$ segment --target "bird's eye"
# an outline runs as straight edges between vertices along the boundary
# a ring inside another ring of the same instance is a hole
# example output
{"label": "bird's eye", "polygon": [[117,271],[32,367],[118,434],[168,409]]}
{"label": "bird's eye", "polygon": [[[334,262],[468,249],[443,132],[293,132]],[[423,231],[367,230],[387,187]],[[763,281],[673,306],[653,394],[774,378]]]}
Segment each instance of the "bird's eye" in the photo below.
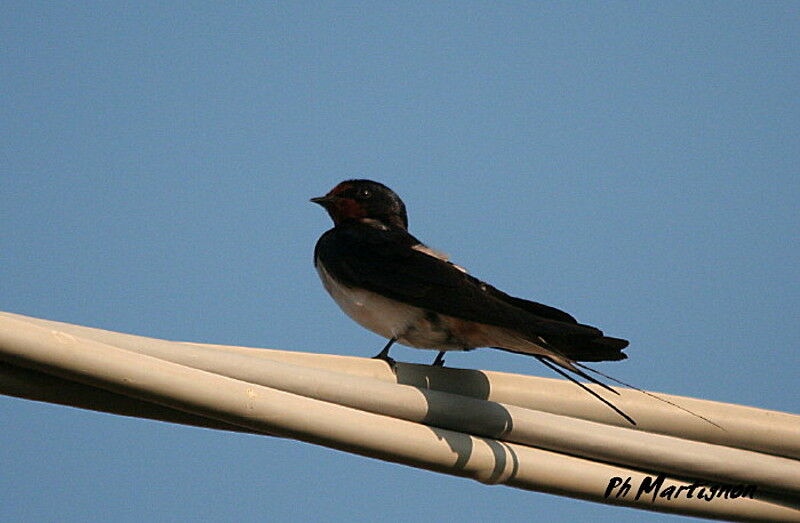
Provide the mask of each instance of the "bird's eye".
{"label": "bird's eye", "polygon": [[368,199],[372,197],[372,193],[371,189],[363,188],[358,191],[357,196],[358,198],[363,199]]}

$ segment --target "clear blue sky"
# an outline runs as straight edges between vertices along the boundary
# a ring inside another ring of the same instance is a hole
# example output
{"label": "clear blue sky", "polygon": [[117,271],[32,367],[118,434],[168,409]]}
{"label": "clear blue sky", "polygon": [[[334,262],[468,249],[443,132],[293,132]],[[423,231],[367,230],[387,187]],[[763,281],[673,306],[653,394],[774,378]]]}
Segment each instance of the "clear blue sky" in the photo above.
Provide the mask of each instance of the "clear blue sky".
{"label": "clear blue sky", "polygon": [[[405,198],[414,235],[506,291],[557,306],[632,342],[626,362],[598,365],[602,370],[648,389],[798,413],[800,215],[800,3],[788,2],[435,3],[243,3],[121,4],[5,1],[0,26],[0,310],[162,338],[372,356],[384,342],[347,319],[323,290],[311,265],[313,245],[330,221],[308,198],[323,194],[342,178],[365,177],[384,182]],[[0,397],[0,519],[15,521],[266,520],[385,518],[393,520],[668,520],[673,518],[473,482],[363,458],[298,442],[174,426]],[[525,357],[485,350],[449,356],[448,365],[550,376],[548,369]],[[403,361],[429,361],[434,354],[399,347],[393,355]]]}

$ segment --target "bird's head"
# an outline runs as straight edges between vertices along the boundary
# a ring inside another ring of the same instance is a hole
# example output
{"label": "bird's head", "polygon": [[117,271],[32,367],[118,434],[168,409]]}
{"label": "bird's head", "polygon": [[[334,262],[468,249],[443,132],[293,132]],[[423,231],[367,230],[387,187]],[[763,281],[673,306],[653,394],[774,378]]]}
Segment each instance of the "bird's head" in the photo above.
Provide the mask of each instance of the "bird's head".
{"label": "bird's head", "polygon": [[349,221],[367,220],[374,220],[384,224],[397,226],[407,229],[408,223],[405,206],[401,199],[390,189],[384,185],[375,181],[359,179],[344,181],[340,183],[324,196],[309,200],[323,206],[331,217],[336,226]]}

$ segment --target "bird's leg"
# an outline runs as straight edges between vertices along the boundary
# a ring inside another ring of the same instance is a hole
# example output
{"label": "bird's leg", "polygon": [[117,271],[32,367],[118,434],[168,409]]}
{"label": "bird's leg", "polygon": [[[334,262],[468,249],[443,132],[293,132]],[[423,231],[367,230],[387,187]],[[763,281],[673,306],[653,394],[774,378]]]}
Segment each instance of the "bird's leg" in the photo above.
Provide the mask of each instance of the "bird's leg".
{"label": "bird's leg", "polygon": [[439,351],[439,352],[431,366],[443,367],[444,363],[444,359],[445,353],[447,351]]}
{"label": "bird's leg", "polygon": [[397,341],[397,337],[392,337],[379,353],[371,359],[380,359],[386,361],[390,367],[394,368],[395,364],[395,360],[389,356],[389,351],[392,345]]}

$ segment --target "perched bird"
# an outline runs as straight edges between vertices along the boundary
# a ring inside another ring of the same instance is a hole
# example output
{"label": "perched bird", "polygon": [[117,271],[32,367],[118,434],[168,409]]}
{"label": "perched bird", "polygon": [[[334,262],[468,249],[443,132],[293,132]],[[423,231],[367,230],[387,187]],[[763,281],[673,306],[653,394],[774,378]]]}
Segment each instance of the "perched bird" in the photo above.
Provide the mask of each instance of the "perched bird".
{"label": "perched bird", "polygon": [[388,344],[375,356],[394,366],[389,350],[394,342],[416,348],[439,350],[433,365],[443,365],[445,352],[490,347],[533,356],[582,387],[633,423],[632,419],[559,368],[571,371],[615,393],[617,392],[577,368],[581,361],[618,361],[627,357],[622,351],[628,344],[627,340],[605,336],[597,327],[578,323],[574,317],[556,308],[511,296],[472,276],[441,253],[429,248],[408,232],[408,221],[405,205],[393,191],[381,183],[364,179],[343,181],[324,196],[310,199],[326,209],[335,226],[323,234],[315,246],[314,263],[325,288],[345,313],[362,326],[388,339]]}
{"label": "perched bird", "polygon": [[614,393],[619,392],[580,370],[585,369],[679,409],[723,430],[717,423],[675,403],[586,366],[580,362],[616,361],[628,358],[622,351],[630,343],[626,340],[607,336],[595,327],[579,323],[568,313],[546,305],[511,296],[468,274],[465,269],[449,261],[447,256],[425,245],[408,232],[408,220],[404,203],[393,191],[381,183],[364,179],[343,181],[324,196],[310,199],[326,209],[335,225],[321,236],[315,247],[314,263],[325,288],[345,313],[362,326],[389,340],[376,357],[395,367],[389,351],[394,342],[413,347],[440,351],[432,364],[442,366],[446,351],[489,347],[533,356],[552,369],[575,383],[635,426],[633,419],[606,399],[562,370],[568,370]]}

